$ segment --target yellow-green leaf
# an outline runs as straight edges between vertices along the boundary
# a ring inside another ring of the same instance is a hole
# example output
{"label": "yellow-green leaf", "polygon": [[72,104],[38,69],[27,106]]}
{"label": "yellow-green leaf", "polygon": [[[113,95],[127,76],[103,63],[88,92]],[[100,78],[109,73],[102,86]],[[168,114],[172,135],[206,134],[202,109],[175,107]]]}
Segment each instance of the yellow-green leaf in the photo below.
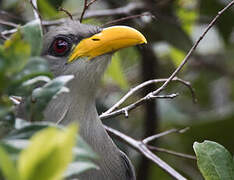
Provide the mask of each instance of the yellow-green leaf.
{"label": "yellow-green leaf", "polygon": [[37,133],[31,138],[29,146],[24,150],[20,154],[18,162],[18,167],[21,179],[22,180],[57,180],[62,179],[62,176],[68,165],[72,160],[72,149],[75,144],[75,139],[77,132],[77,125],[71,125],[70,127],[64,130],[60,130],[52,127],[47,128]]}
{"label": "yellow-green leaf", "polygon": [[5,179],[10,180],[19,180],[18,172],[14,164],[13,159],[12,161],[9,154],[8,156],[8,154],[1,146],[0,149],[0,168],[2,173],[5,178]]}
{"label": "yellow-green leaf", "polygon": [[5,70],[7,70],[6,74],[11,75],[19,71],[24,67],[27,62],[31,51],[30,46],[24,39],[23,41],[22,35],[19,30],[16,33],[12,35],[12,36],[9,40],[5,41],[3,48],[3,56],[5,63],[4,61],[5,66]]}

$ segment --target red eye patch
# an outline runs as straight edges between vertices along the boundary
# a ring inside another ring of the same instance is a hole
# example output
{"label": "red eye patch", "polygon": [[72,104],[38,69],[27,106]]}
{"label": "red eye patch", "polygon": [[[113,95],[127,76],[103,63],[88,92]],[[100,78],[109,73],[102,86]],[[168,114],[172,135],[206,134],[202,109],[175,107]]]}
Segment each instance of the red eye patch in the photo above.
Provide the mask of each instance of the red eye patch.
{"label": "red eye patch", "polygon": [[57,39],[56,39],[53,44],[53,50],[56,55],[64,55],[67,51],[68,49],[69,51],[69,45],[67,41],[61,38]]}

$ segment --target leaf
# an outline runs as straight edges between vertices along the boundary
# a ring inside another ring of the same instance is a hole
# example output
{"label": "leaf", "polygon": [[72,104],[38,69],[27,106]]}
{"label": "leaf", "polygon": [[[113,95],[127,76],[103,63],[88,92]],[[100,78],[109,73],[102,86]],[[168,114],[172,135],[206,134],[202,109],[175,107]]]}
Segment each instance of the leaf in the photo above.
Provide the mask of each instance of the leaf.
{"label": "leaf", "polygon": [[59,13],[60,12],[55,9],[56,8],[57,8],[61,6],[63,1],[64,0],[57,0],[53,2],[46,0],[38,0],[38,6],[39,10],[43,17],[48,18],[53,18],[58,17]]}
{"label": "leaf", "polygon": [[8,89],[9,94],[12,95],[25,96],[30,95],[32,91],[35,87],[31,83],[28,87],[22,83],[30,79],[40,76],[45,76],[52,77],[52,75],[49,71],[48,65],[47,61],[40,57],[32,57],[23,69],[23,70],[14,76],[10,85]]}
{"label": "leaf", "polygon": [[9,76],[10,76],[15,73],[20,71],[26,64],[30,55],[30,46],[27,42],[22,39],[22,34],[18,31],[14,34],[13,34],[11,38],[5,42],[2,48],[3,48],[1,54],[0,52],[0,57],[4,58],[2,59],[4,66],[1,66],[1,70],[7,74],[4,75]]}
{"label": "leaf", "polygon": [[107,70],[105,74],[105,78],[107,79],[110,78],[123,89],[127,89],[128,88],[128,84],[124,74],[123,72],[123,68],[121,67],[121,63],[119,54],[118,53],[114,53],[116,54],[112,57],[112,59],[111,63]]}
{"label": "leaf", "polygon": [[[23,120],[17,119],[16,122],[16,129],[10,133],[10,134],[5,137],[4,142],[0,143],[0,145],[5,145],[3,146],[8,148],[7,151],[14,155],[19,152],[19,150],[25,149],[28,145],[29,141],[28,139],[32,137],[32,135],[41,130],[49,126],[51,127],[53,124],[46,122],[44,122],[30,123]],[[93,151],[85,141],[79,136],[78,136],[75,147],[73,147],[73,162],[69,164],[68,168],[66,171],[64,176],[67,178],[74,175],[77,175],[85,171],[93,168],[97,169],[99,167],[92,162],[91,161],[98,158],[97,154]]]}
{"label": "leaf", "polygon": [[9,155],[6,151],[1,145],[0,147],[0,165],[1,171],[4,177],[8,180],[19,180],[19,175],[17,170],[14,164],[13,159],[12,161]]}
{"label": "leaf", "polygon": [[69,89],[65,87],[64,87],[66,83],[72,79],[73,79],[74,76],[72,75],[66,75],[64,76],[60,76],[52,80],[44,85],[44,86],[34,89],[31,97],[27,98],[26,107],[28,114],[28,119],[31,119],[31,121],[39,121],[43,119],[43,112],[49,102],[52,98],[56,98],[56,94],[57,95],[60,93],[69,92]]}
{"label": "leaf", "polygon": [[68,168],[65,173],[64,177],[67,179],[78,175],[88,170],[93,169],[99,169],[98,166],[97,166],[93,163],[89,161],[85,160],[87,161],[82,161],[76,162],[69,164]]}
{"label": "leaf", "polygon": [[61,179],[64,172],[72,159],[72,148],[75,144],[75,139],[77,132],[77,125],[72,125],[65,130],[60,130],[51,127],[43,130],[35,134],[31,139],[30,145],[24,150],[22,152],[19,157],[18,164],[18,169],[22,180],[57,180]]}
{"label": "leaf", "polygon": [[41,27],[40,22],[39,20],[35,20],[30,22],[25,25],[20,29],[23,35],[24,40],[30,44],[31,50],[31,56],[39,56],[41,54],[42,48],[42,31]]}
{"label": "leaf", "polygon": [[[19,128],[15,129],[8,134],[5,138],[6,140],[23,139],[27,139],[31,138],[32,135],[36,133],[36,132],[48,127],[49,125],[49,124],[42,122],[44,123],[39,122],[41,123],[27,124],[26,124]],[[16,120],[16,124],[17,122],[18,121],[20,120]]]}
{"label": "leaf", "polygon": [[234,178],[234,164],[232,156],[223,146],[215,142],[209,141],[205,141],[202,143],[195,142],[193,146],[193,148],[196,154],[197,158],[197,163],[200,170],[206,180],[233,180]]}

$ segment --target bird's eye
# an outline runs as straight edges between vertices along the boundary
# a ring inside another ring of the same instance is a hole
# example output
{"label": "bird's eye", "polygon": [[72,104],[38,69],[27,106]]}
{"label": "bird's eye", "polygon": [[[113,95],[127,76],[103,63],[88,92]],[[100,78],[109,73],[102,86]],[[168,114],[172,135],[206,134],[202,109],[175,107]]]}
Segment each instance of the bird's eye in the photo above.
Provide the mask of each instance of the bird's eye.
{"label": "bird's eye", "polygon": [[65,56],[69,51],[71,47],[71,44],[69,40],[65,38],[61,37],[59,37],[54,40],[50,49],[51,54],[55,56]]}

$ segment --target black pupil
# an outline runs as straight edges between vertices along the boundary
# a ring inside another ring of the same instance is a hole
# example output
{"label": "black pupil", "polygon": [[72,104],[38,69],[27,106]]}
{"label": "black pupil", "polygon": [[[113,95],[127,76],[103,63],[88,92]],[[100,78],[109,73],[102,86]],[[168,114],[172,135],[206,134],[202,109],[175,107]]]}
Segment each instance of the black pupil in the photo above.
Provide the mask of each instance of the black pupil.
{"label": "black pupil", "polygon": [[68,44],[65,40],[61,39],[59,39],[55,41],[54,46],[54,50],[58,53],[64,53],[68,48]]}

